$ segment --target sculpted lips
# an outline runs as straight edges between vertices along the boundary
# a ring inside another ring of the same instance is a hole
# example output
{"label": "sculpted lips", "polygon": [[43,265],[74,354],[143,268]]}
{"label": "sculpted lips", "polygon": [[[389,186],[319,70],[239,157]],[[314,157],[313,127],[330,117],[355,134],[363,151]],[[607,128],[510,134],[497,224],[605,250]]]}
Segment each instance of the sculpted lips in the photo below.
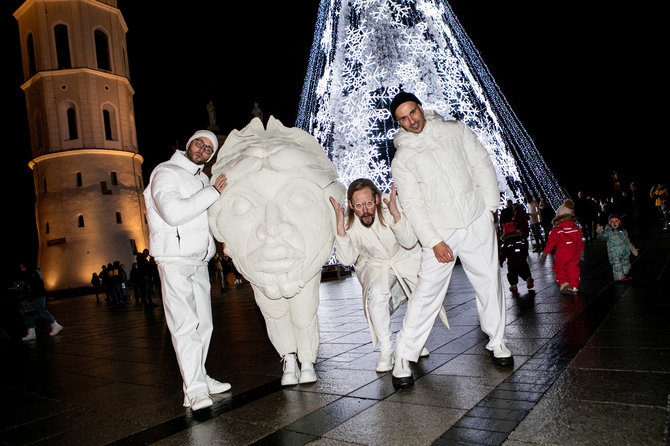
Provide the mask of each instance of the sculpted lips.
{"label": "sculpted lips", "polygon": [[301,258],[300,254],[293,247],[286,245],[267,244],[251,253],[250,258],[258,270],[267,273],[273,273],[277,274],[292,271],[298,266]]}

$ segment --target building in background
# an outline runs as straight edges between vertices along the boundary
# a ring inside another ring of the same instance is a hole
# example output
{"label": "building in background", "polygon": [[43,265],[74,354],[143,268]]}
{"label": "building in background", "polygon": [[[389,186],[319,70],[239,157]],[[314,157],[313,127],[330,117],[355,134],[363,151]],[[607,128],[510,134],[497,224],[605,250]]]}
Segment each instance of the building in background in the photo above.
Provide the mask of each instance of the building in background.
{"label": "building in background", "polygon": [[35,186],[35,209],[38,238],[38,264],[42,270],[47,290],[52,291],[88,286],[92,273],[100,270],[101,265],[118,260],[130,270],[136,252],[148,247],[148,234],[143,197],[142,157],[138,152],[133,103],[133,89],[130,83],[126,41],[127,26],[115,0],[26,0],[14,13],[19,29],[24,82],[21,86],[25,94],[32,153],[31,167]]}

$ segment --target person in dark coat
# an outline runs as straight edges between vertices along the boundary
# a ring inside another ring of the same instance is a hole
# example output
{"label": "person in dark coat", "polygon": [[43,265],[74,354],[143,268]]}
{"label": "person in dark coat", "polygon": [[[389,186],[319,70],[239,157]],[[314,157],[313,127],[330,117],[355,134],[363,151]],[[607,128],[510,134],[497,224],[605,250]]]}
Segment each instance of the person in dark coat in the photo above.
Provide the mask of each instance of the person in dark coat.
{"label": "person in dark coat", "polygon": [[543,245],[546,245],[548,237],[553,227],[552,221],[555,216],[555,212],[545,199],[541,199],[539,204],[540,212],[540,224],[542,229],[543,235]]}
{"label": "person in dark coat", "polygon": [[526,282],[528,291],[534,287],[534,283],[527,260],[528,254],[528,243],[519,230],[515,226],[514,222],[508,222],[503,225],[503,233],[500,238],[500,245],[499,260],[501,268],[507,259],[508,267],[507,278],[510,284],[510,290],[513,294],[517,294],[518,290],[517,286],[519,277]]}
{"label": "person in dark coat", "polygon": [[53,315],[46,309],[46,290],[42,279],[38,271],[33,268],[29,268],[24,264],[20,264],[19,287],[25,294],[25,299],[32,304],[32,311],[27,311],[24,316],[25,324],[28,330],[27,334],[22,339],[22,341],[30,341],[36,339],[36,316],[41,318],[51,325],[50,336],[55,336],[64,328],[55,319]]}

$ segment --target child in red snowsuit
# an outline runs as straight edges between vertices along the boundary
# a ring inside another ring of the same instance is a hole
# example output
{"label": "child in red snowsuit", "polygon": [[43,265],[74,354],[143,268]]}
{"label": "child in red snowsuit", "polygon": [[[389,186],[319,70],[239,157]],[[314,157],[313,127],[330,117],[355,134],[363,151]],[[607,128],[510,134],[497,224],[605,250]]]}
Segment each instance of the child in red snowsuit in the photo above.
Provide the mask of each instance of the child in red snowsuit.
{"label": "child in red snowsuit", "polygon": [[577,293],[580,281],[580,272],[579,261],[583,259],[583,251],[584,247],[582,239],[582,232],[575,222],[573,213],[574,203],[569,199],[557,210],[556,217],[551,221],[554,226],[549,235],[546,246],[542,255],[543,259],[555,249],[553,269],[556,279],[556,283],[560,285],[560,292],[569,291]]}

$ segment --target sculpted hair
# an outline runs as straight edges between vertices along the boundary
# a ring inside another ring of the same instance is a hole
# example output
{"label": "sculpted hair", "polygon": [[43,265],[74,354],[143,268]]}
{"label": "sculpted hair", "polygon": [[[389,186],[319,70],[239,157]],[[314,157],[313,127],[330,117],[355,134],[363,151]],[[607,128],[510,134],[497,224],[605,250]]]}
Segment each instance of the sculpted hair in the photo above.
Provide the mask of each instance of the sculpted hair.
{"label": "sculpted hair", "polygon": [[[365,188],[369,188],[373,196],[378,198],[378,202],[376,208],[377,217],[381,225],[385,228],[385,224],[382,213],[382,202],[383,202],[381,194],[379,190],[371,180],[365,178],[361,178],[353,181],[350,185],[347,192],[347,199],[349,204],[352,204],[353,194]],[[356,216],[351,206],[347,206],[347,225],[346,230],[350,229]]]}

